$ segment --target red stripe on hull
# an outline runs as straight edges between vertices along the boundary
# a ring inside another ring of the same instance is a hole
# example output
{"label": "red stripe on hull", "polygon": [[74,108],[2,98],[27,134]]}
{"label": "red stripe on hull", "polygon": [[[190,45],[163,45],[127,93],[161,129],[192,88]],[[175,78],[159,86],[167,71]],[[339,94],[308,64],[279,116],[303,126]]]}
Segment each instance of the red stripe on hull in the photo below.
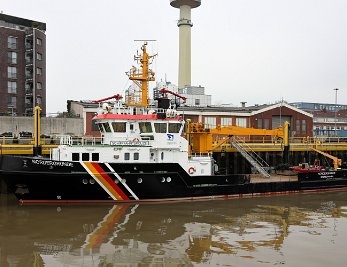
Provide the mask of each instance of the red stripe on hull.
{"label": "red stripe on hull", "polygon": [[105,172],[98,163],[92,162],[91,164],[100,174],[113,189],[125,200],[129,200],[128,196],[120,189],[110,177],[109,175],[105,173]]}

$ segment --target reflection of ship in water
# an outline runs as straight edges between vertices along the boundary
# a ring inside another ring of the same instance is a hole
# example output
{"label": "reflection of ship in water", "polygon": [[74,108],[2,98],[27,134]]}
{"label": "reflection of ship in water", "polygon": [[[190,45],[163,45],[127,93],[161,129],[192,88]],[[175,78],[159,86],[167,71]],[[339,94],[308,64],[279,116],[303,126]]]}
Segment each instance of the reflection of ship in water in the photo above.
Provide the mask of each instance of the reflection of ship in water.
{"label": "reflection of ship in water", "polygon": [[346,193],[341,193],[286,196],[267,198],[238,199],[222,201],[207,201],[182,203],[100,206],[69,206],[57,207],[49,206],[11,207],[4,211],[0,210],[0,266],[52,266],[65,264],[67,266],[123,266],[141,264],[154,264],[191,265],[195,263],[208,263],[212,255],[229,254],[244,254],[255,250],[260,247],[267,247],[280,252],[283,243],[290,232],[291,226],[318,227],[311,219],[316,214],[329,217],[347,217],[343,201],[346,197]]}

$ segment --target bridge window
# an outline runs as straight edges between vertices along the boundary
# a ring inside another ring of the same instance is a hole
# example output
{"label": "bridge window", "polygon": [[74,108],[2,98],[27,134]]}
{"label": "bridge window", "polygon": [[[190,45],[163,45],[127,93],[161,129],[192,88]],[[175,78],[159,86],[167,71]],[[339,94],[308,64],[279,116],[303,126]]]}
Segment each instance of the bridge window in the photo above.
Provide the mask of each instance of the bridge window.
{"label": "bridge window", "polygon": [[[104,132],[104,128],[103,128],[101,123],[95,123],[98,127],[100,132],[104,133],[102,132]],[[92,126],[93,128],[93,124],[92,122]]]}
{"label": "bridge window", "polygon": [[169,133],[179,133],[182,125],[181,123],[169,123]]}
{"label": "bridge window", "polygon": [[159,133],[166,133],[167,131],[167,123],[154,123],[154,127],[156,132]]}
{"label": "bridge window", "polygon": [[130,160],[130,153],[126,152],[125,154],[124,152],[124,159],[126,160]]}
{"label": "bridge window", "polygon": [[149,122],[140,122],[139,125],[140,129],[140,133],[151,133],[153,132],[151,123]]}
{"label": "bridge window", "polygon": [[106,132],[111,132],[111,128],[108,122],[104,123],[103,124],[104,128]]}
{"label": "bridge window", "polygon": [[139,160],[139,154],[140,153],[136,152],[134,154],[134,160]]}
{"label": "bridge window", "polygon": [[126,123],[124,122],[112,122],[113,131],[116,132],[126,132]]}

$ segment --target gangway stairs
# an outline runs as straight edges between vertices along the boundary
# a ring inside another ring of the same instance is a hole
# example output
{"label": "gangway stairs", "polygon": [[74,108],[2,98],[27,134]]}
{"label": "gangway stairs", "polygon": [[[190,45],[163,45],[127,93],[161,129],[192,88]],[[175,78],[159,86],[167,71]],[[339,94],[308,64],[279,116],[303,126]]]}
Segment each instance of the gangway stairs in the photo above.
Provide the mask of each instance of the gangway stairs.
{"label": "gangway stairs", "polygon": [[241,153],[242,156],[264,177],[269,178],[270,176],[269,172],[265,169],[269,169],[269,165],[256,153],[246,144],[243,140],[236,136],[233,136],[233,138],[231,141],[231,143],[236,150]]}

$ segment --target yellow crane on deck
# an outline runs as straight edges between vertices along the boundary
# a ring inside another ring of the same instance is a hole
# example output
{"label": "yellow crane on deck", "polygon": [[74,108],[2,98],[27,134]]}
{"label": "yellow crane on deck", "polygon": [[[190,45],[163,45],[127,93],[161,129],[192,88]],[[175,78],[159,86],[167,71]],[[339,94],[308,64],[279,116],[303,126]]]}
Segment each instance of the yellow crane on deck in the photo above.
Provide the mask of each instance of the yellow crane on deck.
{"label": "yellow crane on deck", "polygon": [[337,157],[334,156],[320,150],[313,148],[310,149],[324,156],[333,160],[333,164],[335,172],[342,164],[342,160]]}
{"label": "yellow crane on deck", "polygon": [[252,136],[273,136],[277,139],[278,138],[283,139],[284,146],[288,148],[289,142],[289,136],[288,131],[289,127],[289,123],[285,121],[284,127],[280,126],[273,130],[263,129],[248,128],[236,126],[228,126],[222,127],[219,125],[215,128],[210,128],[206,127],[203,123],[193,123],[189,120],[187,120],[187,138],[191,147],[191,151],[194,153],[206,153],[211,152],[218,147],[229,140],[231,138],[226,138],[219,140],[213,140],[215,135],[223,135],[228,137],[233,136],[243,136],[247,135]]}

